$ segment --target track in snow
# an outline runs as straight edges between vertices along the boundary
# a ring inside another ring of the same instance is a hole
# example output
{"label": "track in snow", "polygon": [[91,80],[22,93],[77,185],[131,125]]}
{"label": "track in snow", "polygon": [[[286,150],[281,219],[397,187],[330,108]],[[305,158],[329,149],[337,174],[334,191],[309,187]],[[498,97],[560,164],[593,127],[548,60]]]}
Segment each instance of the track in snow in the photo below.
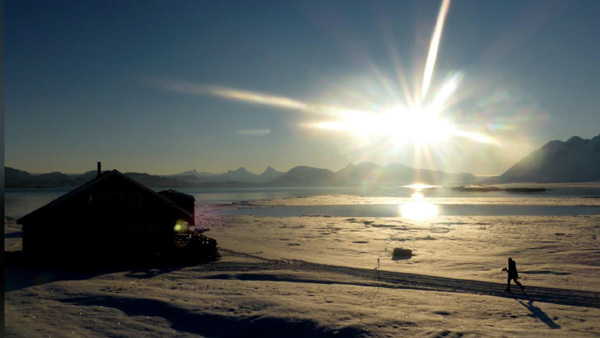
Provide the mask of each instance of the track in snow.
{"label": "track in snow", "polygon": [[[461,279],[379,270],[313,263],[299,260],[269,260],[256,256],[239,253],[228,250],[220,249],[221,251],[234,255],[240,255],[260,259],[261,263],[234,263],[216,262],[202,266],[202,270],[232,272],[232,274],[213,275],[209,278],[233,278],[249,280],[264,280],[288,282],[297,282],[331,284],[346,284],[387,288],[396,288],[443,292],[450,292],[483,295],[524,300],[531,302],[541,302],[583,307],[600,308],[600,295],[596,292],[531,286],[526,286],[524,294],[515,286],[512,293],[504,291],[506,284],[472,280]],[[288,275],[282,276],[275,274],[265,273],[266,270],[283,270],[339,274],[353,277],[355,281],[350,283],[346,279],[339,281],[328,279],[297,278]]]}

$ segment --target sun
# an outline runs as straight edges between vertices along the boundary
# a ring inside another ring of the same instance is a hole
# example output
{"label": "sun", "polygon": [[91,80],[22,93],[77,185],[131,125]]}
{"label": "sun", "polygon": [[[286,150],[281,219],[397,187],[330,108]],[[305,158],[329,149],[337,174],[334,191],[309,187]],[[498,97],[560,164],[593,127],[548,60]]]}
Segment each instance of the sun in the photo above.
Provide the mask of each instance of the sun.
{"label": "sun", "polygon": [[[448,139],[453,136],[466,136],[449,117],[450,102],[464,75],[460,72],[449,75],[436,92],[430,91],[430,99],[426,101],[422,98],[415,100],[408,97],[402,98],[398,97],[393,100],[397,102],[411,102],[407,104],[397,104],[393,106],[372,111],[337,110],[330,120],[314,123],[312,127],[326,130],[347,132],[356,136],[365,138],[369,140],[385,139],[390,140],[397,145],[409,143],[424,145],[434,144]],[[371,101],[371,106],[376,105]]]}
{"label": "sun", "polygon": [[424,111],[417,109],[399,113],[398,130],[393,135],[393,139],[398,143],[412,142],[415,143],[435,143],[446,140],[454,134],[456,130],[456,126],[448,120],[443,118],[438,114],[434,112]]}
{"label": "sun", "polygon": [[398,144],[412,142],[418,144],[433,144],[447,139],[456,134],[457,129],[455,124],[448,119],[444,118],[440,111],[435,110],[429,107],[424,109],[419,107],[408,108],[399,106],[378,112],[356,112],[340,113],[336,120],[315,123],[314,128],[347,132],[356,136],[371,139],[389,139]]}
{"label": "sun", "polygon": [[[352,140],[358,141],[362,145],[370,143],[397,146],[393,148],[412,143],[422,149],[426,149],[430,145],[443,142],[454,137],[464,138],[480,143],[500,145],[498,141],[488,135],[471,131],[472,126],[459,123],[460,115],[450,109],[460,101],[461,97],[454,94],[464,75],[461,71],[450,72],[439,88],[432,81],[444,24],[451,0],[443,0],[430,44],[420,90],[406,88],[407,79],[390,80],[378,70],[371,78],[380,80],[381,90],[371,81],[365,81],[365,87],[360,90],[342,90],[342,97],[329,100],[318,100],[322,103],[313,103],[282,96],[213,85],[196,84],[187,82],[166,80],[156,81],[158,85],[168,90],[203,95],[210,95],[225,99],[301,112],[307,116],[311,116],[310,120],[300,123],[305,128],[347,133],[353,136]],[[350,97],[355,107],[327,103],[343,101],[346,96]],[[404,74],[400,66],[395,73]],[[375,91],[385,95],[371,96]],[[400,60],[396,60],[395,64],[401,64]],[[378,68],[373,65],[372,69]],[[451,118],[454,114],[455,120]]]}

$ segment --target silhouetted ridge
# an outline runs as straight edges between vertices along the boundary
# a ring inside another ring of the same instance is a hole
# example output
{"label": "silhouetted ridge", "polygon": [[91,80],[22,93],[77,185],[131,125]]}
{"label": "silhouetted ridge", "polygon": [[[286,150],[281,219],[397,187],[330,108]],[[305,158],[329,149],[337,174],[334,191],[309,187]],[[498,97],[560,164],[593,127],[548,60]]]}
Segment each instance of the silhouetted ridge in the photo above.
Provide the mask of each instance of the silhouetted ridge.
{"label": "silhouetted ridge", "polygon": [[334,174],[331,170],[314,168],[306,166],[298,166],[290,170],[274,182],[272,182],[276,185],[303,186],[318,186],[329,185],[333,182]]}
{"label": "silhouetted ridge", "polygon": [[[471,183],[475,181],[475,177],[469,173],[459,174],[449,174],[444,172],[421,169],[414,169],[398,163],[393,163],[384,167],[368,162],[362,162],[356,165],[350,164],[338,172],[305,166],[300,166],[293,168],[286,173],[279,172],[269,166],[261,175],[254,174],[241,167],[222,174],[209,174],[205,175],[196,171],[188,171],[184,173],[164,176],[152,175],[145,173],[125,173],[130,177],[149,187],[162,188],[195,187],[233,187],[276,186],[355,186],[388,184],[399,185],[410,184],[416,182],[431,184],[458,184]],[[47,188],[60,187],[75,187],[95,177],[97,171],[90,171],[80,175],[66,175],[57,173],[38,175],[32,175],[15,169],[7,168],[6,178],[8,187],[43,187]]]}
{"label": "silhouetted ridge", "polygon": [[535,182],[591,182],[600,181],[600,134],[590,140],[583,139],[577,136],[572,137],[565,142],[554,140],[547,143],[539,149],[534,151],[523,159],[514,165],[500,176],[484,180],[483,183]]}

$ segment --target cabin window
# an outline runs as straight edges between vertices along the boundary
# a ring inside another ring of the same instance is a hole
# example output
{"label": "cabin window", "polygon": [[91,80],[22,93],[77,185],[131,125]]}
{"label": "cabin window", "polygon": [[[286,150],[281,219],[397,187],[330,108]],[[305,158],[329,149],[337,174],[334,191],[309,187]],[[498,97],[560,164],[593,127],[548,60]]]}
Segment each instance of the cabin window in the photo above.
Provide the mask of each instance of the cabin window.
{"label": "cabin window", "polygon": [[158,242],[159,240],[159,229],[158,225],[149,225],[148,228],[148,238],[150,242]]}
{"label": "cabin window", "polygon": [[141,194],[137,193],[130,195],[130,207],[133,208],[141,208],[142,204],[141,198]]}
{"label": "cabin window", "polygon": [[97,194],[90,194],[88,200],[88,206],[92,208],[97,208],[99,205],[100,200],[100,196]]}

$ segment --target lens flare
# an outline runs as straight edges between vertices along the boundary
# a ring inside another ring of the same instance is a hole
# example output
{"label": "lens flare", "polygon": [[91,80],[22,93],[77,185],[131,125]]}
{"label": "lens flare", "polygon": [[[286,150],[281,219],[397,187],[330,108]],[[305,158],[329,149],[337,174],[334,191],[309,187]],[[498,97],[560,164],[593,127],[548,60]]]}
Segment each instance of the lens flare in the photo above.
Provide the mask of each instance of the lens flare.
{"label": "lens flare", "polygon": [[150,83],[169,91],[189,94],[194,95],[209,95],[228,100],[240,101],[246,103],[273,107],[310,113],[334,115],[351,110],[334,106],[319,104],[313,104],[290,98],[281,96],[220,86],[193,83],[185,81],[161,79],[146,79]]}
{"label": "lens flare", "polygon": [[[406,79],[400,79],[402,90],[398,88],[398,81],[388,81],[385,75],[374,66],[370,69],[373,73],[370,80],[363,90],[345,90],[342,94],[352,100],[344,100],[342,105],[317,104],[283,96],[214,85],[199,84],[176,80],[156,79],[147,79],[149,83],[170,91],[179,92],[195,95],[208,95],[229,100],[299,112],[305,115],[309,115],[314,119],[305,121],[300,124],[309,129],[351,134],[353,144],[366,144],[397,149],[408,144],[415,144],[416,156],[426,158],[432,153],[429,146],[455,138],[481,143],[500,146],[500,141],[482,132],[495,129],[487,127],[487,123],[461,123],[452,110],[459,100],[455,94],[465,75],[461,72],[451,73],[443,82],[437,91],[432,90],[432,82],[445,23],[450,7],[450,0],[443,0],[440,7],[430,43],[419,94],[416,88],[412,96],[406,85]],[[239,135],[265,135],[270,133],[271,129],[262,128],[253,130],[238,130]],[[402,68],[397,68],[397,74],[405,74]],[[372,85],[373,81],[380,81],[378,88]],[[415,162],[420,162],[422,158],[415,158]],[[341,102],[338,98],[332,102]],[[394,63],[400,65],[399,59]]]}
{"label": "lens flare", "polygon": [[441,6],[432,38],[430,44],[430,46],[423,77],[423,81],[421,93],[421,99],[425,98],[429,89],[437,57],[440,42],[446,17],[449,9],[450,4],[450,0],[444,0]]}
{"label": "lens flare", "polygon": [[187,231],[189,227],[189,223],[188,222],[181,219],[179,219],[176,222],[175,226],[174,224],[174,231],[177,232],[185,232]]}

